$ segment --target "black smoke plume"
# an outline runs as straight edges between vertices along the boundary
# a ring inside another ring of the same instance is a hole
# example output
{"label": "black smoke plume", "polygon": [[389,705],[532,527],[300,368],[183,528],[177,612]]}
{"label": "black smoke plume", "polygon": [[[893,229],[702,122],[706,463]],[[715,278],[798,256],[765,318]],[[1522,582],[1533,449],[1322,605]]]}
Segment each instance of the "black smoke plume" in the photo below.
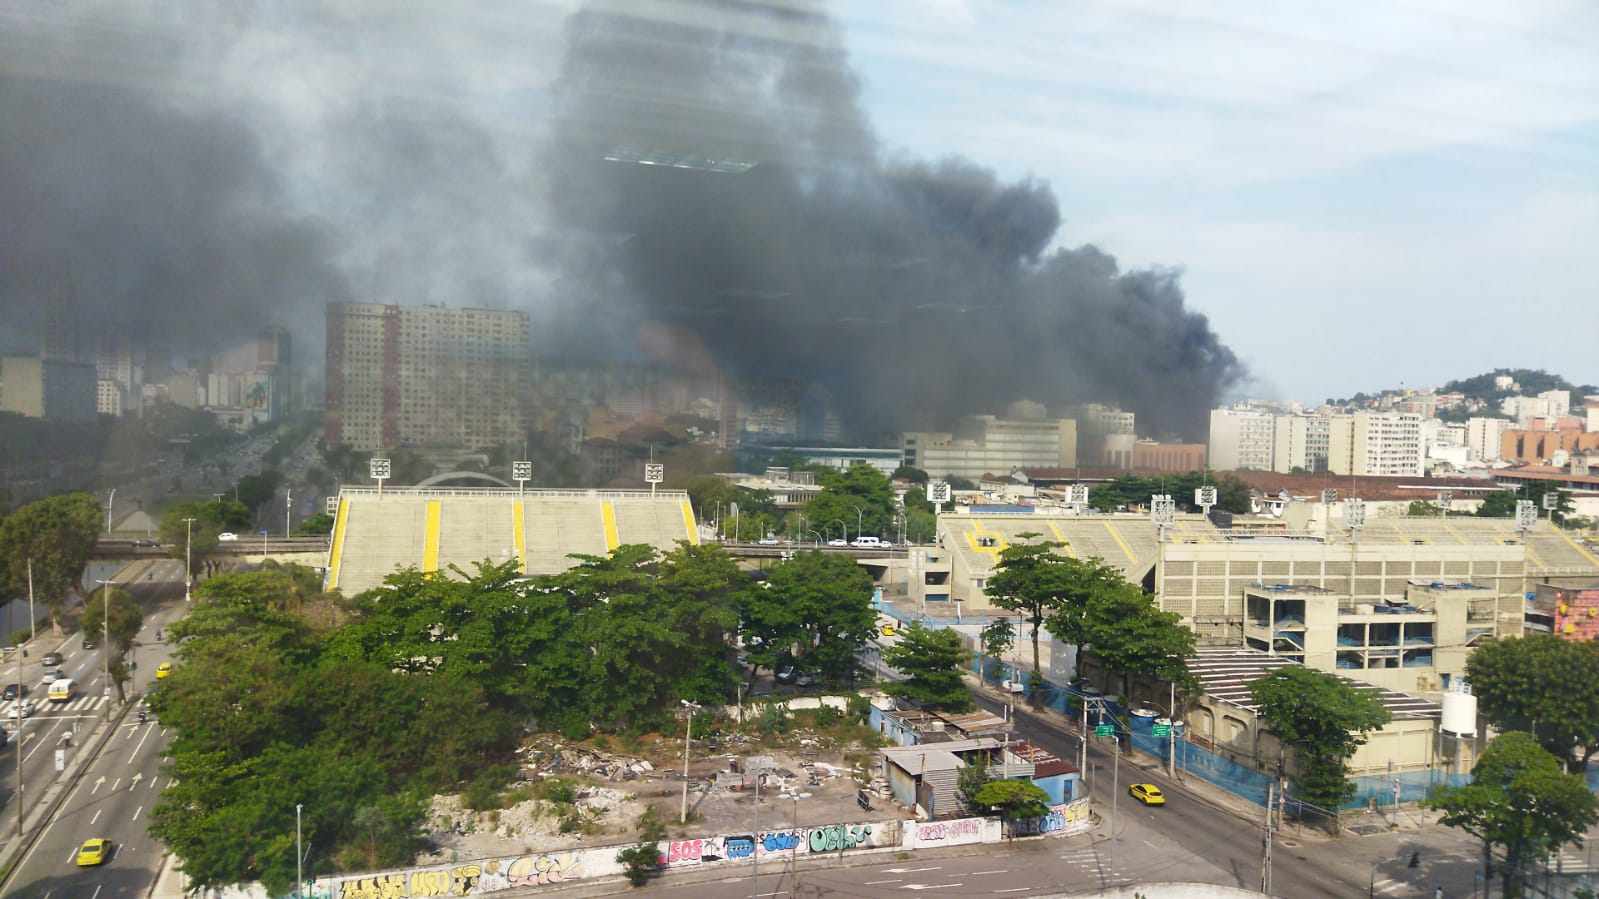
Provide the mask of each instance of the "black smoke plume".
{"label": "black smoke plume", "polygon": [[747,375],[799,372],[830,385],[860,435],[880,436],[906,426],[929,426],[969,412],[998,412],[1013,399],[1032,399],[1063,415],[1072,402],[1099,401],[1134,410],[1144,433],[1202,435],[1208,408],[1243,374],[1239,361],[1185,302],[1175,271],[1119,272],[1115,259],[1093,247],[1048,250],[1062,219],[1050,186],[1031,179],[1008,185],[974,162],[881,160],[836,28],[821,11],[801,4],[705,0],[671,6],[678,15],[642,17],[626,2],[593,2],[572,18],[558,94],[560,110],[551,162],[552,207],[602,249],[566,256],[581,296],[603,289],[637,304],[616,320],[694,334],[720,364]]}

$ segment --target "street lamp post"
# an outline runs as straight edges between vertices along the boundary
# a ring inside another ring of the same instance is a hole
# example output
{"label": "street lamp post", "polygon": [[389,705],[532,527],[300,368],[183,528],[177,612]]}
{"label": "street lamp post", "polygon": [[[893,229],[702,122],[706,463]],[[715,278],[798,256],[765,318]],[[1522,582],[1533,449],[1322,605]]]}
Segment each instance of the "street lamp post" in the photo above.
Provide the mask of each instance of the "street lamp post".
{"label": "street lamp post", "polygon": [[292,510],[292,490],[286,488],[285,519],[285,538],[290,537]]}
{"label": "street lamp post", "polygon": [[117,488],[112,488],[109,495],[108,501],[106,523],[106,532],[109,537],[112,530],[112,526],[113,516],[112,512],[114,508],[114,499]]}
{"label": "street lamp post", "polygon": [[842,519],[834,519],[841,527],[841,535],[843,540],[848,544],[847,525]]}
{"label": "street lamp post", "polygon": [[700,708],[698,704],[685,700],[680,700],[686,711],[687,722],[685,728],[684,769],[684,778],[680,816],[680,824],[686,824],[689,786],[689,770],[692,720],[694,711]]}
{"label": "street lamp post", "polygon": [[185,518],[186,528],[185,571],[185,602],[191,602],[192,560],[192,525],[196,519],[192,518]]}
{"label": "street lamp post", "polygon": [[862,509],[858,506],[854,506],[855,510],[857,513],[857,539],[864,535],[863,522],[863,516]]}
{"label": "street lamp post", "polygon": [[304,879],[303,874],[303,860],[302,839],[301,816],[303,805],[296,803],[296,832],[297,876],[295,892],[296,899],[302,899]]}

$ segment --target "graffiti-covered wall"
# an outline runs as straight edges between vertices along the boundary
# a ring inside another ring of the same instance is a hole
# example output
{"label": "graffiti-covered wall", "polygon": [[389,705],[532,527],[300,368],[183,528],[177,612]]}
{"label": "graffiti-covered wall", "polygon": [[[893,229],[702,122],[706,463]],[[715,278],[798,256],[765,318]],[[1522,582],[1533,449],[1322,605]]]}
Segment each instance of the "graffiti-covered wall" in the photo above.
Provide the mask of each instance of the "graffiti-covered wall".
{"label": "graffiti-covered wall", "polygon": [[[328,894],[334,899],[412,899],[482,895],[515,888],[533,887],[623,873],[615,857],[622,845],[600,848],[525,855],[335,879]],[[760,859],[898,846],[902,840],[901,821],[854,823],[716,836],[660,843],[660,866],[670,868],[719,863],[737,863]]]}

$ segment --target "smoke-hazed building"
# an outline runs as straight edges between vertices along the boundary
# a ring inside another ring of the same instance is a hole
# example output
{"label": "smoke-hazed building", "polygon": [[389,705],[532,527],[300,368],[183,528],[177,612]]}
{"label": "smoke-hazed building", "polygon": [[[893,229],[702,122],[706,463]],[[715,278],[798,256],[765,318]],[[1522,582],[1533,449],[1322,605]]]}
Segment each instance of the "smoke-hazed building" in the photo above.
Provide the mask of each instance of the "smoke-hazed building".
{"label": "smoke-hazed building", "polygon": [[1209,456],[1212,464],[1217,470],[1272,470],[1274,461],[1274,446],[1276,417],[1270,413],[1247,408],[1213,409],[1210,418]]}
{"label": "smoke-hazed building", "polygon": [[526,417],[524,407],[530,362],[529,318],[525,312],[351,303],[330,303],[327,308],[325,439],[330,444],[344,443],[361,452],[398,446],[483,448],[524,438]]}
{"label": "smoke-hazed building", "polygon": [[921,469],[934,476],[952,476],[976,480],[986,473],[1007,473],[1017,468],[1040,467],[1074,467],[1077,463],[1077,428],[1074,419],[1036,420],[1001,419],[990,414],[966,417],[955,432],[910,432],[902,436],[904,465]]}
{"label": "smoke-hazed building", "polygon": [[267,328],[254,338],[212,357],[202,372],[205,407],[225,426],[242,431],[254,425],[283,418],[293,410],[291,391],[292,359],[290,336],[283,328]]}
{"label": "smoke-hazed building", "polygon": [[89,421],[95,419],[97,404],[97,383],[95,367],[89,364],[64,361],[38,356],[17,355],[0,358],[0,411],[16,412],[28,417],[60,421]]}

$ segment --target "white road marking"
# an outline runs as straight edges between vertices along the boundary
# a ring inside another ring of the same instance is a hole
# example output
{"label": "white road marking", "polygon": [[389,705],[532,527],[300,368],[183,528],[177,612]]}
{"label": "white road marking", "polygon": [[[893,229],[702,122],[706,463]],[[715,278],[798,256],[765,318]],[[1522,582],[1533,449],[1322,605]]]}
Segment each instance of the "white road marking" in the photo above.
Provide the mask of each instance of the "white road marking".
{"label": "white road marking", "polygon": [[985,875],[1005,873],[1008,873],[1008,869],[1000,869],[996,870],[982,871],[971,872],[971,876]]}
{"label": "white road marking", "polygon": [[1004,893],[1019,892],[1032,889],[1028,887],[1021,887],[1017,888],[1011,888],[994,890],[993,893]]}
{"label": "white road marking", "polygon": [[132,818],[133,821],[137,821],[142,811],[143,806],[141,804],[136,810]]}
{"label": "white road marking", "polygon": [[91,825],[95,824],[103,810],[104,809],[97,809],[95,813],[91,819]]}
{"label": "white road marking", "polygon": [[931,889],[951,889],[963,886],[963,883],[952,883],[948,884],[909,884],[901,888],[917,891]]}
{"label": "white road marking", "polygon": [[120,785],[121,778],[119,777],[113,783],[111,789],[114,792]]}
{"label": "white road marking", "polygon": [[877,885],[891,883],[897,883],[902,881],[902,878],[895,878],[893,879],[883,880],[864,882],[863,885]]}

